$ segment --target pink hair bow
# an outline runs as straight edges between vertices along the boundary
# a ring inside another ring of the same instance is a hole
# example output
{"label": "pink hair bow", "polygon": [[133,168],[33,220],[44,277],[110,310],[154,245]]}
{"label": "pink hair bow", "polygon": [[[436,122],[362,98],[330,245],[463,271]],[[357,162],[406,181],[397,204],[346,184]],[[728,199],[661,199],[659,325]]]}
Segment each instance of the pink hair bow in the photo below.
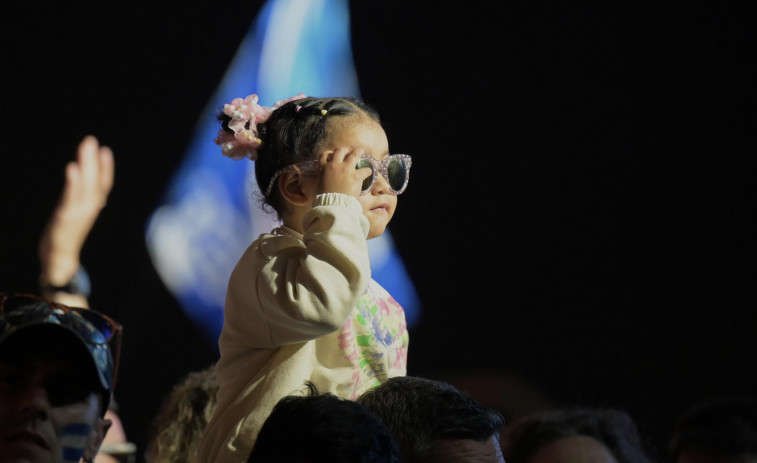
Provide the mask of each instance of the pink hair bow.
{"label": "pink hair bow", "polygon": [[223,155],[235,160],[239,160],[246,157],[254,161],[258,158],[258,150],[262,144],[257,128],[258,124],[265,123],[273,111],[291,101],[307,97],[303,92],[292,97],[276,101],[272,107],[265,107],[258,104],[259,97],[256,93],[243,98],[235,98],[229,104],[225,104],[222,112],[231,118],[228,128],[234,132],[232,134],[221,128],[214,142],[221,147]]}

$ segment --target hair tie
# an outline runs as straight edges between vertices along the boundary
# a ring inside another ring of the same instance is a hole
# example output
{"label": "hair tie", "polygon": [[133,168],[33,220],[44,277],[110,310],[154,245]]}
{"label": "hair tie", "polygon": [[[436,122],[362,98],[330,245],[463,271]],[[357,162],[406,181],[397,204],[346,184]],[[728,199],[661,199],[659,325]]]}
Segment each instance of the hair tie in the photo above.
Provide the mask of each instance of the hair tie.
{"label": "hair tie", "polygon": [[300,105],[296,105],[296,107],[295,112],[299,112],[302,107]]}
{"label": "hair tie", "polygon": [[231,133],[221,128],[214,142],[222,148],[222,154],[235,160],[239,160],[246,157],[254,161],[258,158],[258,150],[262,145],[257,126],[266,122],[273,111],[291,101],[306,98],[306,94],[300,93],[292,97],[274,102],[273,107],[265,107],[258,104],[258,95],[253,94],[243,98],[235,98],[228,104],[223,105],[223,114],[230,118],[228,127]]}
{"label": "hair tie", "polygon": [[324,109],[321,110],[321,115],[324,116],[326,115],[328,111]]}

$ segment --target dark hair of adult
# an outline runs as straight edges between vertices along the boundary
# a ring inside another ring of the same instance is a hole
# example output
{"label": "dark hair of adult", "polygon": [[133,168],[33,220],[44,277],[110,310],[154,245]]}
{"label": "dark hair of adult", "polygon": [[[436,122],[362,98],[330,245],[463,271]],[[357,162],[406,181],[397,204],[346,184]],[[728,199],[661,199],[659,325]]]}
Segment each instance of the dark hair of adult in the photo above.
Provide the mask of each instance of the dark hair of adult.
{"label": "dark hair of adult", "polygon": [[732,457],[737,458],[757,458],[757,397],[737,396],[729,396],[708,400],[694,406],[681,416],[677,422],[670,441],[669,451],[673,462],[683,453],[712,458]]}
{"label": "dark hair of adult", "polygon": [[530,414],[513,422],[506,427],[501,440],[503,455],[507,463],[528,463],[533,456],[546,445],[561,439],[580,436],[591,437],[602,443],[619,463],[645,463],[653,461],[650,444],[642,440],[635,422],[625,411],[614,409],[577,408],[547,410]]}
{"label": "dark hair of adult", "polygon": [[261,428],[247,463],[399,463],[399,452],[395,442],[382,422],[357,403],[328,393],[318,394],[314,386],[311,386],[311,395],[285,397],[277,403]]}
{"label": "dark hair of adult", "polygon": [[439,440],[451,440],[466,439],[484,442],[497,434],[504,424],[504,420],[501,414],[480,404],[464,392],[445,382],[412,376],[393,377],[382,384],[364,393],[357,401],[384,421],[397,442],[404,462],[427,461],[431,458],[434,443]]}
{"label": "dark hair of adult", "polygon": [[[380,118],[375,109],[360,99],[348,97],[324,98],[308,97],[288,102],[274,111],[266,122],[257,126],[262,144],[258,152],[258,158],[255,162],[255,176],[262,195],[263,205],[276,211],[280,219],[283,203],[276,187],[267,198],[264,192],[275,172],[286,166],[316,158],[316,153],[322,143],[326,141],[329,135],[330,122],[336,117],[355,116],[362,116],[380,125]],[[231,132],[228,126],[231,118],[223,113],[218,116],[224,130]]]}
{"label": "dark hair of adult", "polygon": [[218,386],[213,365],[202,370],[189,373],[178,383],[174,386],[171,392],[163,401],[159,411],[151,424],[151,433],[148,445],[147,460],[151,463],[191,463],[195,461],[200,438],[211,417],[217,402],[217,395]]}

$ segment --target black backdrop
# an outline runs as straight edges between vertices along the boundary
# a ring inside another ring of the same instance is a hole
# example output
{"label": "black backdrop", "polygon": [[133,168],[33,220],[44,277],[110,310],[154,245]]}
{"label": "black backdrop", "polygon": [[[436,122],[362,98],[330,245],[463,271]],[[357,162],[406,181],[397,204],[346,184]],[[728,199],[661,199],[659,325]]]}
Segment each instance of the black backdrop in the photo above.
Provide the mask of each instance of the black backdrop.
{"label": "black backdrop", "polygon": [[[419,7],[393,1],[351,3],[354,53],[362,95],[382,112],[393,151],[414,155],[413,178],[390,228],[423,303],[423,317],[411,331],[409,373],[449,380],[512,417],[549,403],[605,405],[628,409],[657,445],[663,445],[675,417],[693,402],[715,395],[756,392],[753,249],[754,74],[750,67],[755,7],[745,2],[684,1],[671,5],[583,6],[560,2],[492,6],[489,2]],[[128,435],[144,451],[148,424],[165,394],[184,375],[215,360],[215,340],[207,339],[186,319],[153,270],[144,245],[144,227],[181,158],[196,121],[263,2],[220,2],[201,7],[157,2],[146,8],[108,2],[48,7],[30,3],[3,7],[3,148],[0,183],[2,214],[0,265],[2,289],[36,291],[36,241],[62,187],[63,171],[82,135],[93,133],[116,152],[116,186],[85,247],[83,260],[93,279],[92,305],[120,320],[127,328],[117,394]]]}

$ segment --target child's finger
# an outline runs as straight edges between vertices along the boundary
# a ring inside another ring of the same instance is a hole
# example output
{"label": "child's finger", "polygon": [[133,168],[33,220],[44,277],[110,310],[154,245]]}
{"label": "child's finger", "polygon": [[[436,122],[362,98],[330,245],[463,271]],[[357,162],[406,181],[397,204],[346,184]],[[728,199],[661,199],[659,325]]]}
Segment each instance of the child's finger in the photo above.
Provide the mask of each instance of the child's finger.
{"label": "child's finger", "polygon": [[356,170],[359,176],[361,182],[368,178],[373,174],[373,170],[369,167],[364,167]]}
{"label": "child's finger", "polygon": [[365,149],[356,149],[351,151],[345,156],[345,160],[344,162],[354,166],[357,172],[357,178],[359,178],[361,182],[367,178],[372,174],[372,169],[369,167],[358,168],[358,163],[362,157],[365,153]]}
{"label": "child's finger", "polygon": [[325,151],[319,156],[318,160],[319,162],[322,166],[324,165],[330,161],[333,155],[334,151],[332,150],[327,150],[329,151]]}
{"label": "child's finger", "polygon": [[344,162],[346,158],[350,154],[351,150],[349,147],[340,147],[333,151],[333,156],[332,154],[331,161],[334,162]]}

